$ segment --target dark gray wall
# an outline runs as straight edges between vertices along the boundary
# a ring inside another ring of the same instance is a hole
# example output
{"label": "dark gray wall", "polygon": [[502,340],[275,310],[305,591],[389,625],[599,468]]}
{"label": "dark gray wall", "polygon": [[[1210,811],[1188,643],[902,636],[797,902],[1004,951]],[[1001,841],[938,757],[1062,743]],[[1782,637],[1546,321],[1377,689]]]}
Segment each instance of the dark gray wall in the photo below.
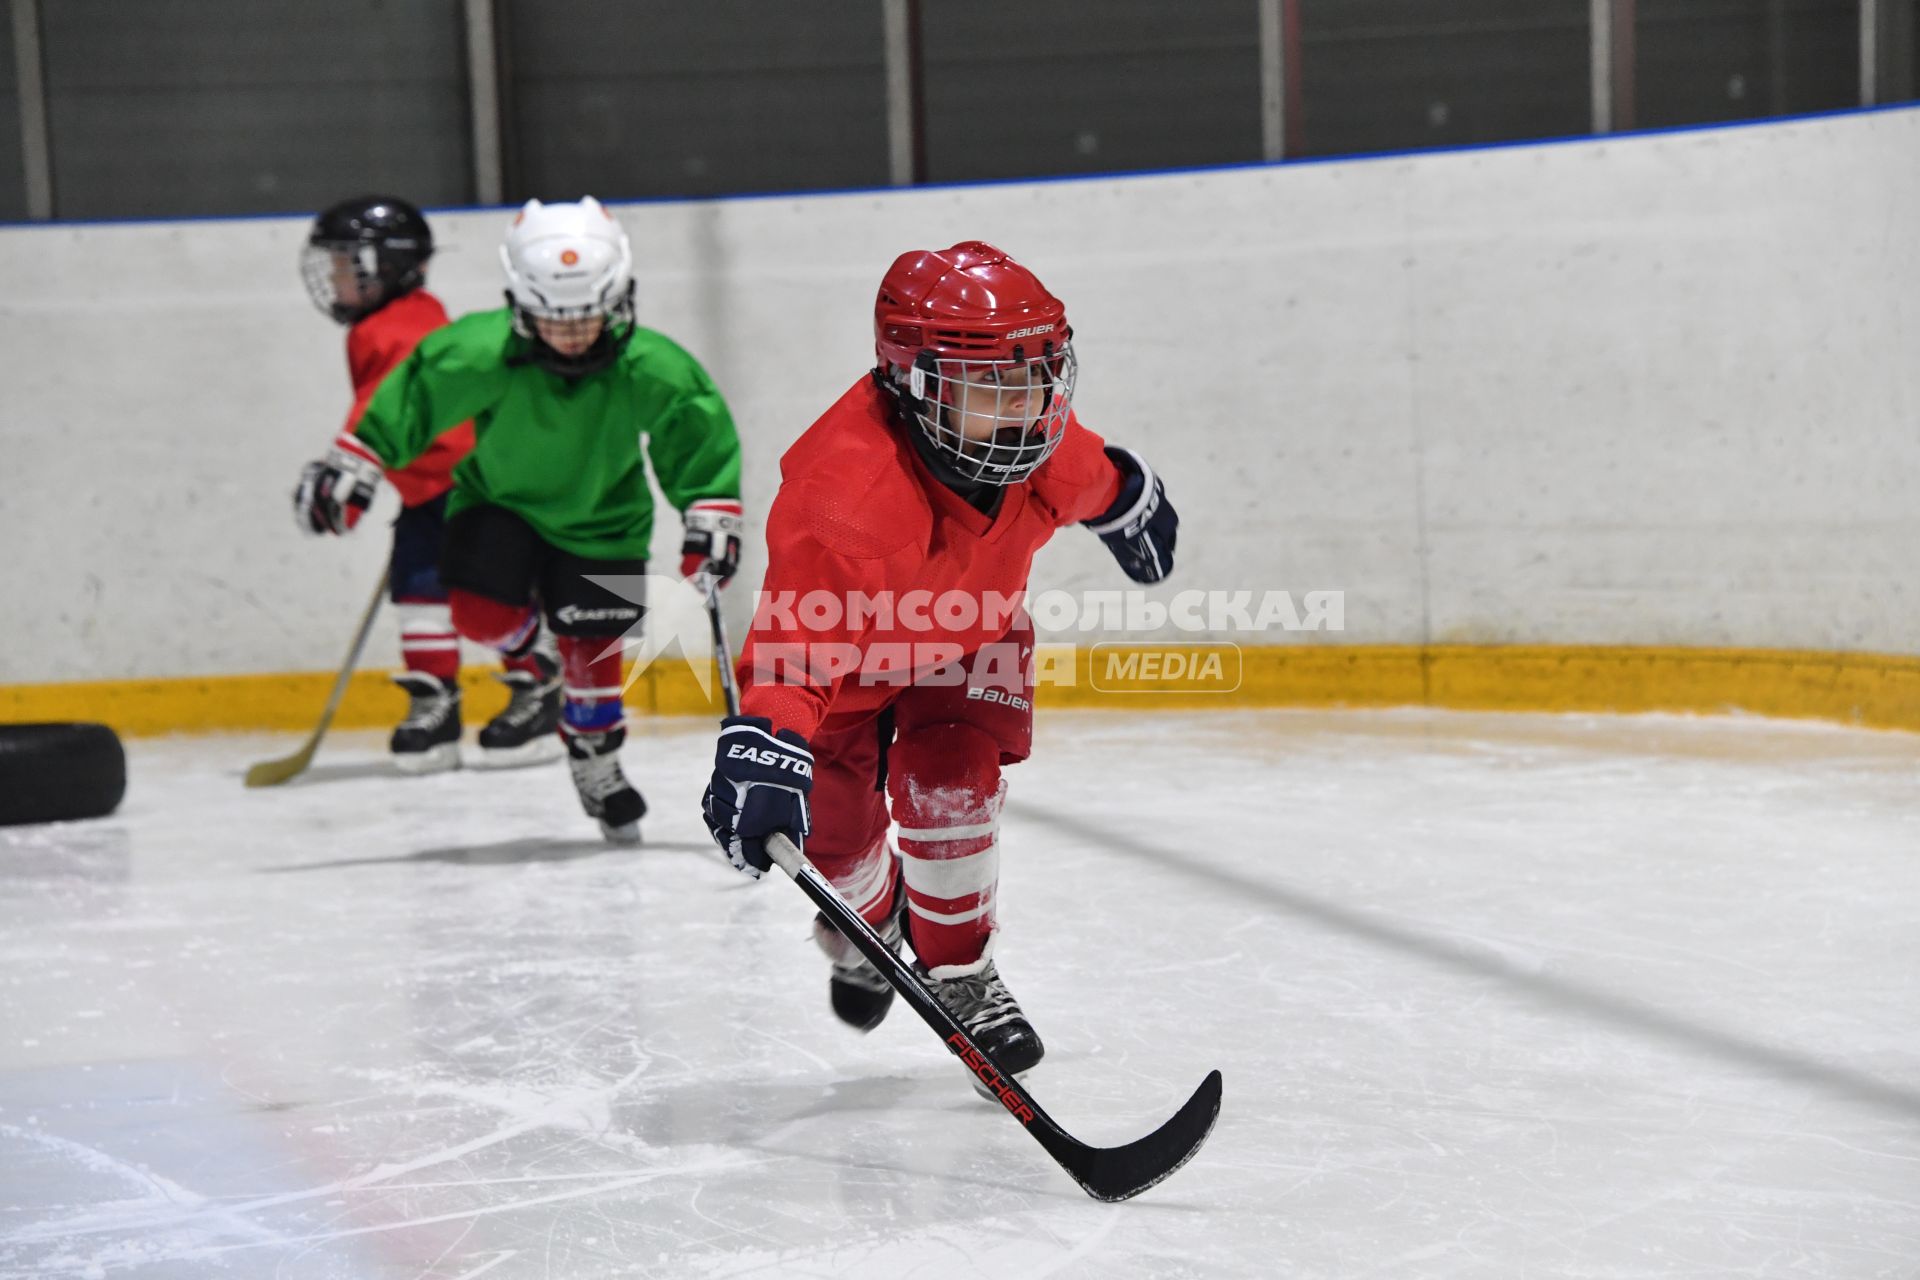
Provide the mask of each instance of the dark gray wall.
{"label": "dark gray wall", "polygon": [[1859,102],[1859,0],[1637,0],[1637,126],[1646,127],[1688,125],[1844,108]]}
{"label": "dark gray wall", "polygon": [[1579,0],[1301,0],[1301,139],[1306,155],[1340,155],[1585,134],[1591,125],[1589,3]]}
{"label": "dark gray wall", "polygon": [[1881,55],[1882,74],[1892,87],[1889,101],[1910,101],[1920,94],[1920,1],[1906,0],[1898,6],[1886,25],[1892,36]]}
{"label": "dark gray wall", "polygon": [[361,190],[388,190],[423,204],[459,203],[472,198],[464,39],[459,0],[320,0],[292,3],[240,0],[45,0],[41,3],[58,217],[166,216],[312,209]]}
{"label": "dark gray wall", "polygon": [[512,117],[509,193],[561,200],[585,193],[620,198],[885,185],[889,175],[881,0],[781,3],[764,0],[506,0],[507,86]]}
{"label": "dark gray wall", "polygon": [[[183,216],[311,210],[350,194],[385,189],[430,206],[474,202],[464,0],[40,0],[57,217]],[[490,0],[497,18],[505,198],[641,198],[882,186],[891,180],[882,0]],[[930,182],[1006,179],[1256,161],[1264,154],[1257,0],[918,0],[920,177]],[[1298,155],[1330,156],[1585,134],[1591,121],[1589,0],[1300,0],[1290,132]],[[1858,0],[1637,0],[1635,126],[1687,125],[1847,107],[1858,101]],[[1920,0],[1883,0],[1880,80],[1886,101],[1915,97]],[[0,21],[0,219],[26,214],[10,25]]]}
{"label": "dark gray wall", "polygon": [[0,3],[0,221],[24,218],[27,212],[18,107],[14,44],[11,17],[8,6]]}
{"label": "dark gray wall", "polygon": [[936,182],[1146,169],[1259,160],[1261,153],[1259,58],[1255,0],[1184,0],[1175,7],[1155,0],[922,0],[926,178]]}

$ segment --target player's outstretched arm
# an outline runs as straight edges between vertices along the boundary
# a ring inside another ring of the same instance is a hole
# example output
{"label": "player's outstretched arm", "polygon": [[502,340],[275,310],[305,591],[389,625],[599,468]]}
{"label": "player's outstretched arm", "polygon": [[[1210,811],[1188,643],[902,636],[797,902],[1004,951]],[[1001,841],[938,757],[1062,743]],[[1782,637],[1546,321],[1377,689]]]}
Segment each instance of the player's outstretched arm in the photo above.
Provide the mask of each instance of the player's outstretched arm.
{"label": "player's outstretched arm", "polygon": [[425,336],[448,322],[440,301],[423,290],[416,290],[405,307],[385,307],[352,325],[347,338],[348,365],[356,395],[342,430],[326,457],[305,466],[293,498],[299,527],[313,533],[343,533],[352,529],[371,501],[385,466],[381,456],[355,434],[381,384],[407,360]]}
{"label": "player's outstretched arm", "polygon": [[741,449],[733,420],[718,392],[706,383],[704,387],[679,396],[665,415],[647,429],[647,451],[666,498],[677,509],[683,511],[700,499],[740,498]]}
{"label": "player's outstretched arm", "polygon": [[1128,577],[1146,585],[1161,581],[1171,572],[1179,517],[1165,495],[1163,483],[1140,455],[1127,448],[1107,445],[1104,452],[1122,474],[1121,492],[1107,511],[1083,523],[1105,543]]}
{"label": "player's outstretched arm", "polygon": [[711,565],[719,583],[723,586],[738,570],[743,528],[743,510],[740,499],[741,451],[736,429],[725,401],[702,367],[687,353],[656,334],[656,356],[644,366],[662,394],[671,397],[653,422],[644,425],[647,452],[666,498],[683,516],[682,575],[691,578]]}
{"label": "player's outstretched arm", "polygon": [[422,338],[409,356],[380,381],[350,435],[391,470],[409,466],[442,433],[477,416],[505,395],[509,369],[502,350],[510,322],[504,311],[471,314]]}

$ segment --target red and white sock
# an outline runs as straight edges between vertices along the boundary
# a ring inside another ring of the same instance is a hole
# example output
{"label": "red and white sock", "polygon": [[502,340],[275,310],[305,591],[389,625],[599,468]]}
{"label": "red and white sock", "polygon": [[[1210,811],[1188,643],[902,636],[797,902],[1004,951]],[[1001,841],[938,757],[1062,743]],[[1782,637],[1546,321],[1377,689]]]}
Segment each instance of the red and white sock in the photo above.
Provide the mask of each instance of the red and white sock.
{"label": "red and white sock", "polygon": [[563,722],[578,732],[601,732],[617,726],[623,719],[621,658],[624,649],[619,638],[558,636],[557,645],[562,669],[564,694]]}
{"label": "red and white sock", "polygon": [[430,675],[446,683],[457,679],[460,662],[459,640],[452,623],[450,606],[444,602],[420,601],[400,601],[396,607],[400,622],[403,664],[408,671]]}
{"label": "red and white sock", "polygon": [[984,778],[963,778],[937,785],[908,776],[895,790],[894,811],[911,918],[909,926],[915,953],[939,977],[957,976],[984,963],[994,930],[999,858],[998,828],[1005,787],[995,776],[989,789]]}

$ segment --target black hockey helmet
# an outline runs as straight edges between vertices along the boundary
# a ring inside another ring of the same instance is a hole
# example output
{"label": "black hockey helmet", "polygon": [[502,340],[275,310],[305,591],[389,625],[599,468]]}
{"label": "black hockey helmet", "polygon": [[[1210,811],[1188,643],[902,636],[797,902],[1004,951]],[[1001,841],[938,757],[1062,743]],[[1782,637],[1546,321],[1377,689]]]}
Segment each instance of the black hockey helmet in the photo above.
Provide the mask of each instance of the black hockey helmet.
{"label": "black hockey helmet", "polygon": [[403,199],[379,195],[350,198],[323,210],[313,222],[301,260],[303,280],[317,307],[341,324],[354,323],[424,283],[424,265],[433,252],[432,232],[418,208]]}

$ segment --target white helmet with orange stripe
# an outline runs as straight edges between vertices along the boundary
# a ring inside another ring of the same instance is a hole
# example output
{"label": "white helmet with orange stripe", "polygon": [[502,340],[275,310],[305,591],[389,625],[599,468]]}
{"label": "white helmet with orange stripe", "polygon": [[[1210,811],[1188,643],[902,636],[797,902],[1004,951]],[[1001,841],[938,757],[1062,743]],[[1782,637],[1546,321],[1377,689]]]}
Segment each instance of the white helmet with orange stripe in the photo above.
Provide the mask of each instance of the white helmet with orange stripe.
{"label": "white helmet with orange stripe", "polygon": [[500,251],[515,330],[530,341],[534,361],[564,376],[577,377],[607,366],[617,356],[633,329],[632,253],[628,238],[612,215],[590,195],[575,202],[546,204],[530,199],[515,217]]}

